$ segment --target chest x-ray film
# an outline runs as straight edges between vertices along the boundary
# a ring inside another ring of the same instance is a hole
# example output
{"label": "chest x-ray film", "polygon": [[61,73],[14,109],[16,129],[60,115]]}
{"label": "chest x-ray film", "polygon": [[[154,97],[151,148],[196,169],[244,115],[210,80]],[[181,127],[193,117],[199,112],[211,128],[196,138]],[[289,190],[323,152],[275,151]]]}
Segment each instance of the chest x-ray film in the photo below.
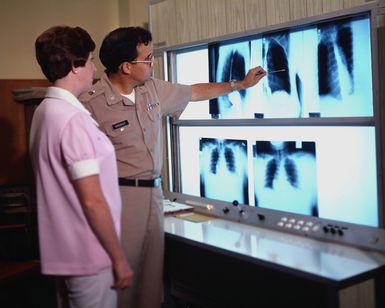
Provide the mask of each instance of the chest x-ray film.
{"label": "chest x-ray film", "polygon": [[305,128],[300,126],[254,127],[180,127],[180,164],[181,192],[185,194],[210,198],[264,208],[378,227],[377,166],[376,162],[375,131],[374,127],[356,126],[345,126],[329,127],[309,126]]}
{"label": "chest x-ray film", "polygon": [[352,18],[320,24],[297,31],[286,31],[265,35],[260,39],[251,41],[252,66],[261,63],[268,71],[278,71],[268,75],[262,82],[261,87],[251,90],[256,108],[254,117],[273,118],[289,117],[293,118],[320,117],[350,117],[369,116],[373,115],[370,27],[368,15],[356,18]]}
{"label": "chest x-ray film", "polygon": [[284,208],[286,210],[298,214],[318,216],[317,180],[316,153],[316,142],[286,141],[257,141],[253,147],[254,185],[255,205],[271,209],[279,210]]}
{"label": "chest x-ray film", "polygon": [[199,164],[200,168],[200,196],[215,199],[226,201],[237,201],[243,204],[248,204],[248,177],[247,142],[244,140],[237,140],[206,138],[200,138]]}
{"label": "chest x-ray film", "polygon": [[340,117],[360,117],[373,116],[371,41],[369,13],[356,16],[323,22],[299,28],[273,32],[249,38],[241,38],[233,41],[216,43],[202,49],[177,53],[177,82],[190,84],[209,80],[213,82],[226,82],[230,80],[242,80],[251,67],[262,66],[268,73],[259,84],[246,90],[236,91],[193,107],[188,107],[182,115],[180,119],[208,119],[279,118]]}

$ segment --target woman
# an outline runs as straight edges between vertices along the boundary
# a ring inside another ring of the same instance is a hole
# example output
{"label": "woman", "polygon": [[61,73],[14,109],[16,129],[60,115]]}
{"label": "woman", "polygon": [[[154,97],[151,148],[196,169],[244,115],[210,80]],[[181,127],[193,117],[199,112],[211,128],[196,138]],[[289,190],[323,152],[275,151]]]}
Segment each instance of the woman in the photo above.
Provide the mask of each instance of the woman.
{"label": "woman", "polygon": [[116,289],[122,289],[131,285],[133,274],[119,244],[121,200],[119,192],[116,162],[113,146],[105,135],[100,131],[88,112],[77,99],[81,93],[90,89],[96,69],[93,60],[92,52],[95,48],[95,44],[87,32],[79,27],[56,26],[47,30],[38,37],[35,44],[36,58],[43,72],[53,86],[48,88],[46,97],[36,110],[32,121],[30,141],[30,150],[32,162],[36,177],[39,233],[42,273],[56,276],[58,303],[59,307],[101,307],[110,308],[116,306]]}

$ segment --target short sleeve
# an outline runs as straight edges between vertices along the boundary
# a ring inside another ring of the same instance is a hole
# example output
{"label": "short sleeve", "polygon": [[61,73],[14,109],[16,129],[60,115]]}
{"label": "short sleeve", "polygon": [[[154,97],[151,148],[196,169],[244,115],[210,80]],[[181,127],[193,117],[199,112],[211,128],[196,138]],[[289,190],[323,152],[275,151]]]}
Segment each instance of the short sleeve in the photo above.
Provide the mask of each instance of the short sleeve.
{"label": "short sleeve", "polygon": [[95,138],[97,138],[95,132],[96,128],[88,114],[79,112],[71,118],[63,130],[61,138],[61,149],[64,160],[68,168],[69,174],[71,179],[74,180],[92,175],[99,174],[99,166],[95,144]]}
{"label": "short sleeve", "polygon": [[174,116],[181,113],[185,109],[187,105],[191,100],[192,96],[192,87],[189,85],[185,85],[167,82],[162,80],[153,79],[154,85],[161,104],[162,112],[163,115],[169,115]]}

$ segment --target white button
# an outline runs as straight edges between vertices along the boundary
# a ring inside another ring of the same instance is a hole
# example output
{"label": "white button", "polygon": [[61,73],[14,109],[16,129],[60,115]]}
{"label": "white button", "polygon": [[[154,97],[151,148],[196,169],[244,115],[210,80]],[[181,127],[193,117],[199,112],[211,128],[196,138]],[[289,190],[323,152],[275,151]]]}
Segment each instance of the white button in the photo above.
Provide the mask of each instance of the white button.
{"label": "white button", "polygon": [[309,227],[305,226],[301,228],[303,229],[302,230],[306,232],[309,231]]}
{"label": "white button", "polygon": [[284,223],[280,221],[280,222],[277,223],[277,224],[279,227],[283,227],[284,225]]}
{"label": "white button", "polygon": [[306,226],[310,226],[309,227],[313,226],[313,222],[309,221],[307,223],[306,221]]}
{"label": "white button", "polygon": [[290,223],[288,223],[284,226],[287,228],[292,228],[292,224]]}
{"label": "white button", "polygon": [[290,224],[291,223],[295,223],[297,221],[293,218],[291,219],[289,219]]}
{"label": "white button", "polygon": [[302,220],[300,220],[296,223],[299,225],[303,225],[304,223],[304,221]]}
{"label": "white button", "polygon": [[288,219],[287,217],[282,217],[281,220],[282,221],[286,222]]}
{"label": "white button", "polygon": [[319,225],[315,225],[312,229],[314,231],[319,231],[317,230],[321,227]]}
{"label": "white button", "polygon": [[296,230],[300,230],[301,228],[301,226],[299,225],[295,225],[294,228]]}

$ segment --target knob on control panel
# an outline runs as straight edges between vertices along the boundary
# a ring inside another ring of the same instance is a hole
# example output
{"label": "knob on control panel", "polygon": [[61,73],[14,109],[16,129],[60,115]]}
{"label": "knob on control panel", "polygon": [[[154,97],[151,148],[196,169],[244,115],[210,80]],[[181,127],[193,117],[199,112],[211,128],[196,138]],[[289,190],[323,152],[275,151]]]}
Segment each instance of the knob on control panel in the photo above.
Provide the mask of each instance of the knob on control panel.
{"label": "knob on control panel", "polygon": [[224,214],[228,214],[230,210],[226,207],[222,210]]}
{"label": "knob on control panel", "polygon": [[262,221],[265,220],[265,216],[262,214],[257,214],[258,219]]}

